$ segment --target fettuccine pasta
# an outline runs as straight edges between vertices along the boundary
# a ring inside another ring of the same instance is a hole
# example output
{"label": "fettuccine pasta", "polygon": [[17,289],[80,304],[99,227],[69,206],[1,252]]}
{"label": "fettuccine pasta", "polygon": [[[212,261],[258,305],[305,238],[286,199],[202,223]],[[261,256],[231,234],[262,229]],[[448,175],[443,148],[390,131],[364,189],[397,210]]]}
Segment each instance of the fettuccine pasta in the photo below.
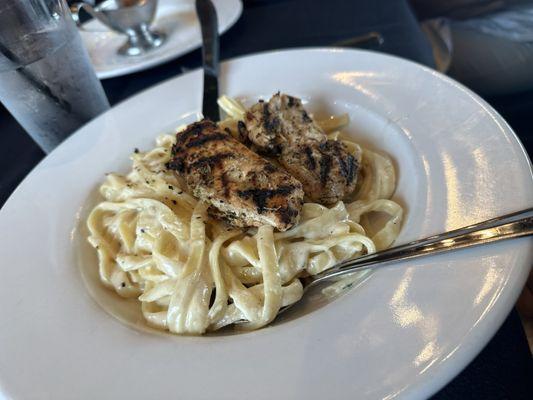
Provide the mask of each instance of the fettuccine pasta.
{"label": "fettuccine pasta", "polygon": [[[136,152],[132,155],[133,167],[127,175],[109,173],[99,190],[104,200],[93,209],[88,218],[89,242],[97,250],[101,282],[124,298],[138,298],[144,318],[149,325],[178,334],[200,334],[234,324],[241,329],[257,329],[271,322],[281,308],[300,300],[303,290],[299,277],[320,273],[341,261],[387,248],[398,236],[404,210],[390,199],[395,187],[395,173],[390,158],[362,148],[355,143],[340,138],[339,130],[348,123],[347,115],[318,121],[331,139],[343,140],[351,152],[363,161],[354,196],[329,208],[316,203],[304,203],[301,213],[300,222],[287,232],[275,232],[271,226],[247,229],[236,229],[207,215],[207,204],[187,194],[172,171],[165,166],[170,159],[174,136],[164,135],[157,137],[155,148],[146,152]],[[235,100],[224,96],[219,103],[229,117],[220,123],[236,135],[237,120],[242,119],[244,108]],[[375,213],[386,215],[385,221],[375,228]]]}

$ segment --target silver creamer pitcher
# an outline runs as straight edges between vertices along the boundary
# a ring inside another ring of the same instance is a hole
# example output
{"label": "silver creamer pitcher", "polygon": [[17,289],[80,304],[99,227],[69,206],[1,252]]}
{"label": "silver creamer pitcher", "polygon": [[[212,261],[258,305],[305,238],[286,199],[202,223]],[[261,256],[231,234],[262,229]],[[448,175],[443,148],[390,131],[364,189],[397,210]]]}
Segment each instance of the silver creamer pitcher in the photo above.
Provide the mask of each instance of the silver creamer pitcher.
{"label": "silver creamer pitcher", "polygon": [[80,28],[79,13],[82,9],[111,29],[119,33],[126,34],[128,38],[127,42],[119,48],[118,53],[122,55],[135,56],[158,47],[162,45],[165,39],[165,34],[151,30],[149,27],[154,18],[157,6],[157,0],[107,0],[96,6],[92,6],[86,3],[76,3],[71,9],[74,18]]}

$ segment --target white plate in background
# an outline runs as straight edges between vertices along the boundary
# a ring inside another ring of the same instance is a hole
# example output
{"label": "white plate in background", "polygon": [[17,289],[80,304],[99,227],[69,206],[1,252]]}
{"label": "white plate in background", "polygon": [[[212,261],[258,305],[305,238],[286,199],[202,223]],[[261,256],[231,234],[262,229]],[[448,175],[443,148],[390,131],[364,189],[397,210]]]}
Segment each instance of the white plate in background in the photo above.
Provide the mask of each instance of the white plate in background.
{"label": "white plate in background", "polygon": [[[153,67],[185,54],[201,46],[201,35],[199,23],[196,16],[194,1],[190,0],[159,0],[156,15],[152,27],[165,33],[167,37],[166,42],[160,47],[138,56],[121,56],[116,51],[128,40],[126,36],[112,31],[96,19],[86,23],[80,33],[87,49],[98,77],[102,79],[124,75]],[[219,30],[220,35],[228,30],[238,19],[242,12],[242,2],[238,0],[212,0],[217,11]]]}
{"label": "white plate in background", "polygon": [[[120,299],[98,285],[87,288],[82,277],[96,271],[96,257],[85,241],[84,219],[95,200],[94,193],[107,171],[126,172],[129,168],[128,156],[134,148],[149,149],[160,132],[197,118],[201,106],[202,72],[194,71],[158,85],[122,103],[78,131],[43,160],[20,185],[0,212],[0,248],[2,256],[0,351],[0,392],[8,399],[142,399],[165,398],[202,399],[347,399],[427,398],[459,373],[487,343],[509,313],[529,272],[533,247],[528,237],[402,263],[375,271],[366,282],[337,300],[306,315],[250,333],[201,337],[183,337],[153,333],[121,323],[97,304]],[[304,98],[313,113],[347,112],[352,120],[347,132],[356,140],[391,155],[397,165],[398,183],[395,199],[406,206],[406,218],[398,244],[531,206],[533,202],[533,182],[529,160],[516,136],[502,118],[479,97],[452,80],[432,70],[398,58],[362,51],[334,49],[309,49],[266,53],[233,60],[222,64],[221,92],[249,101],[270,95],[279,90]]]}

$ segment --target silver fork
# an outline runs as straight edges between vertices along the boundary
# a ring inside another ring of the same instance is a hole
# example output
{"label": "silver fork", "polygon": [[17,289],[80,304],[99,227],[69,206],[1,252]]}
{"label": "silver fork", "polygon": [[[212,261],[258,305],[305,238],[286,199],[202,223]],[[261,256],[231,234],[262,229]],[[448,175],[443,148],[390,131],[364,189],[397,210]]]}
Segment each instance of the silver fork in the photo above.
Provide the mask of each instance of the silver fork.
{"label": "silver fork", "polygon": [[[304,295],[312,287],[331,279],[363,270],[372,269],[389,265],[396,262],[465,248],[490,243],[501,240],[533,235],[533,207],[524,210],[491,219],[458,229],[408,243],[354,259],[344,261],[325,271],[316,275],[307,277],[301,279],[304,289]],[[300,302],[296,302],[281,309],[278,314],[284,312]]]}

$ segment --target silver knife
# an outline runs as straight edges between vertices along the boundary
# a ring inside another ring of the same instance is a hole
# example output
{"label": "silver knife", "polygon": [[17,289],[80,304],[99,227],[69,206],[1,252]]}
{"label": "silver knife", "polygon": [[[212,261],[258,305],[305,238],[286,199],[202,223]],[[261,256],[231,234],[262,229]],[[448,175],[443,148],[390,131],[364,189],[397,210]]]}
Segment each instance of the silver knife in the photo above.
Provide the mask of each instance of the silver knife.
{"label": "silver knife", "polygon": [[196,0],[196,11],[200,22],[202,37],[202,56],[204,76],[203,83],[204,83],[202,112],[204,117],[215,122],[220,120],[219,108],[217,103],[218,95],[219,54],[219,46],[218,25],[216,9],[210,0]]}

